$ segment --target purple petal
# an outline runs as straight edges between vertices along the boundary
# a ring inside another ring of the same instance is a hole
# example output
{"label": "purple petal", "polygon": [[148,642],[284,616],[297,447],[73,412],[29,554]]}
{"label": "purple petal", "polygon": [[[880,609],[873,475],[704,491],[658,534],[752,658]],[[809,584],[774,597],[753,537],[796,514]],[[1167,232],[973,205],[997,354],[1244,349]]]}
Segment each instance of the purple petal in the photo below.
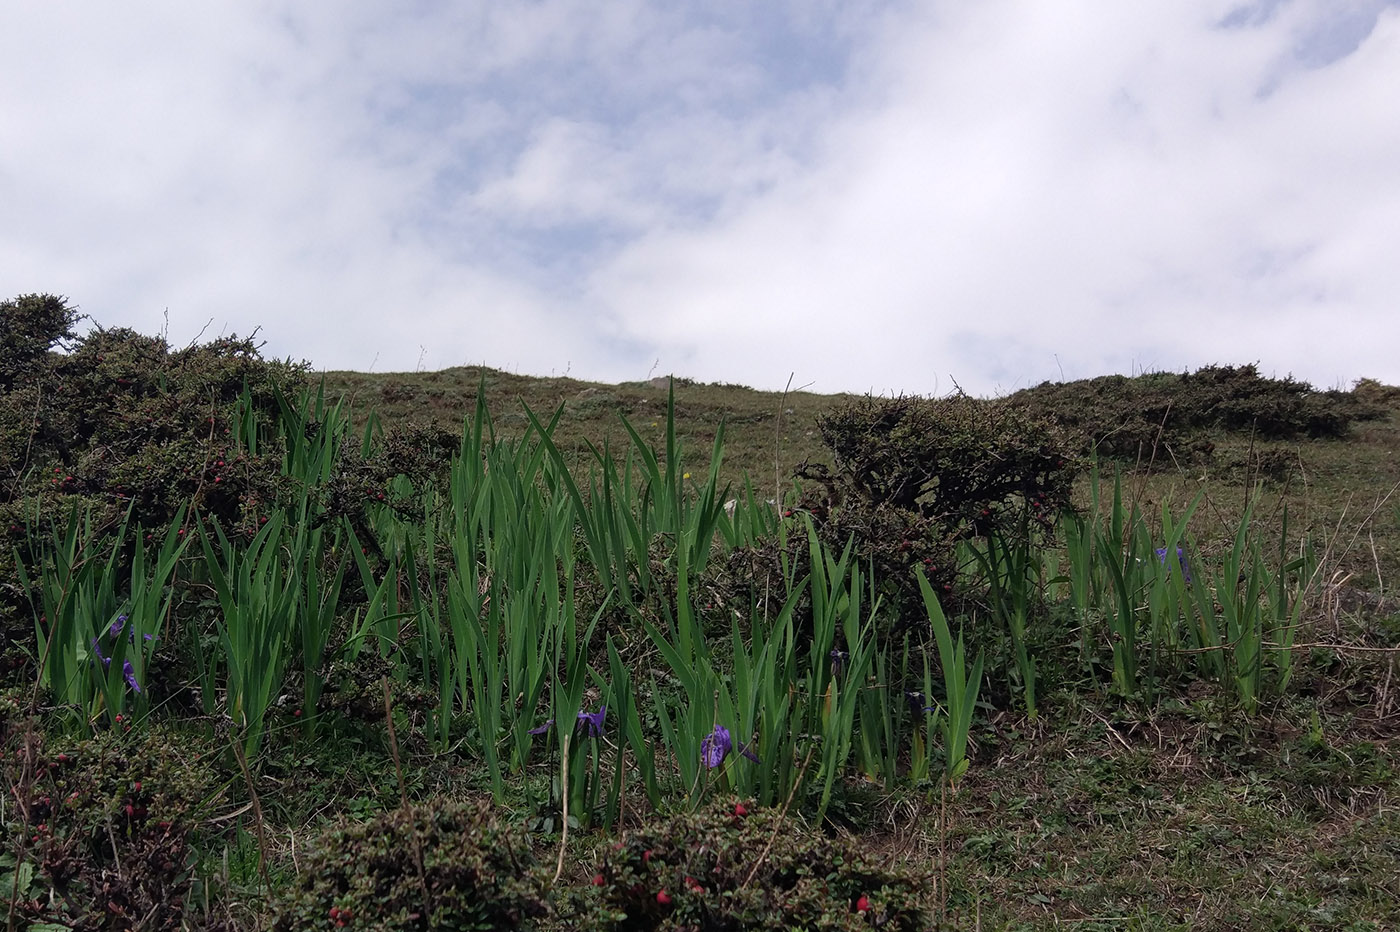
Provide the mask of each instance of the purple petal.
{"label": "purple petal", "polygon": [[125,660],[123,667],[124,675],[128,683],[134,691],[138,694],[142,692],[141,686],[137,680],[133,666],[130,660]]}
{"label": "purple petal", "polygon": [[706,766],[713,769],[721,764],[732,748],[732,741],[728,729],[721,725],[716,725],[715,730],[701,741],[701,756]]}
{"label": "purple petal", "polygon": [[602,734],[606,711],[605,703],[596,713],[590,713],[582,711],[578,712],[578,722],[586,724],[588,729],[588,733],[590,737],[598,737]]}
{"label": "purple petal", "polygon": [[95,655],[106,666],[110,666],[110,659],[102,654],[97,637],[91,640],[91,645]]}
{"label": "purple petal", "polygon": [[538,735],[543,734],[549,730],[554,724],[554,719],[551,719],[542,725],[528,731],[529,734],[534,735]]}

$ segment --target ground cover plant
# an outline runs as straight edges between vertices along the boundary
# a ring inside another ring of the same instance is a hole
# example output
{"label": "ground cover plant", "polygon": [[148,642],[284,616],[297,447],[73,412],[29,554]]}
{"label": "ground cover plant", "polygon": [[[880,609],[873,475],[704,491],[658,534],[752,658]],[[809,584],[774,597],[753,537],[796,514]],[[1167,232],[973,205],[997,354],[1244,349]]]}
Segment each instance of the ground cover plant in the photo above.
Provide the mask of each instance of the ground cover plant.
{"label": "ground cover plant", "polygon": [[[1055,410],[1024,399],[834,399],[800,416],[789,397],[713,385],[535,386],[566,404],[501,405],[503,375],[478,371],[457,402],[458,429],[355,411],[348,395],[411,398],[439,378],[308,383],[304,366],[260,361],[252,344],[169,347],[131,333],[74,334],[77,316],[61,299],[30,295],[7,303],[0,404],[38,413],[4,436],[23,456],[6,476],[5,676],[0,711],[6,789],[0,891],[8,928],[1035,928],[1069,920],[1088,928],[1384,928],[1399,911],[1395,814],[1398,611],[1385,586],[1395,564],[1395,393],[1372,383],[1330,399],[1371,412],[1335,430],[1260,438],[1259,418],[1190,415],[1214,445],[1210,456],[1164,474],[1158,456],[1090,457]],[[1310,388],[1269,385],[1247,366],[1197,378],[1271,410]],[[1298,470],[1256,469],[1266,444],[1285,445]],[[141,417],[69,431],[86,409]],[[736,473],[725,462],[736,431],[747,456],[768,461]],[[1219,406],[1213,388],[1172,403]]]}

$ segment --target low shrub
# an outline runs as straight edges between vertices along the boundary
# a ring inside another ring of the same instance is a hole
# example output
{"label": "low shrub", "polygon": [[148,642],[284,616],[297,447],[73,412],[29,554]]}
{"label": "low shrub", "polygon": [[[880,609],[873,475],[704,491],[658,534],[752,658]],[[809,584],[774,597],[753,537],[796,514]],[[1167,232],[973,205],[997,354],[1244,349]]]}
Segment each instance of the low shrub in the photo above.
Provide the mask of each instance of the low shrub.
{"label": "low shrub", "polygon": [[932,927],[924,899],[930,887],[928,878],[885,866],[866,855],[855,842],[808,833],[785,821],[778,810],[732,800],[714,802],[700,813],[680,815],[633,832],[605,853],[578,921],[578,927],[619,932],[737,932],[750,929],[810,929],[851,930],[877,928],[898,932],[914,932]]}
{"label": "low shrub", "polygon": [[1210,432],[1223,431],[1247,434],[1261,440],[1335,439],[1345,437],[1354,422],[1384,416],[1386,396],[1380,384],[1364,379],[1353,392],[1315,390],[1310,384],[1287,377],[1280,379],[1261,376],[1256,365],[1209,366],[1183,373],[1149,373],[1134,377],[1114,375],[1062,383],[1045,383],[1009,396],[1066,427],[1082,453],[1162,465],[1210,457]]}
{"label": "low shrub", "polygon": [[[207,749],[190,748],[188,736],[172,730],[135,725],[77,742],[46,738],[11,719],[2,770],[15,804],[5,810],[6,851],[17,854],[16,865],[28,882],[14,904],[16,914],[33,923],[57,923],[72,929],[130,929],[175,930],[188,927],[185,904],[189,894],[194,860],[193,834],[220,782]],[[0,891],[0,908],[8,907],[11,885]]]}
{"label": "low shrub", "polygon": [[[440,801],[393,811],[367,823],[343,823],[324,830],[301,865],[301,877],[279,895],[271,928],[279,932],[316,928],[361,928],[381,930],[456,929],[495,930],[529,929],[548,912],[546,889],[549,874],[537,866],[526,838],[497,819],[487,803]],[[416,860],[421,852],[422,874]]]}
{"label": "low shrub", "polygon": [[995,532],[1009,542],[1052,533],[1057,516],[1068,507],[1079,462],[1062,431],[1021,404],[957,395],[938,399],[865,397],[819,417],[818,428],[834,459],[831,465],[806,466],[799,475],[813,481],[799,505],[814,514],[822,540],[838,552],[852,538],[862,564],[873,566],[894,617],[913,625],[926,617],[913,572],[920,565],[946,606],[959,604],[957,543]]}

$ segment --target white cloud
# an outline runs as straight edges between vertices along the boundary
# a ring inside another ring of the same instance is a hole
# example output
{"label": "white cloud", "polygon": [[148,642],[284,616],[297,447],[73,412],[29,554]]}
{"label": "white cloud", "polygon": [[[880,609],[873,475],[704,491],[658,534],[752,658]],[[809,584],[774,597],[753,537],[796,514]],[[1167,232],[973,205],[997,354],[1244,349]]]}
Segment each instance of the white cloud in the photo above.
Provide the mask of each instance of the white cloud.
{"label": "white cloud", "polygon": [[1004,3],[957,6],[954,18],[935,18],[890,38],[866,108],[849,112],[829,128],[830,157],[809,175],[757,199],[728,223],[644,237],[595,278],[595,299],[617,310],[624,333],[649,334],[677,354],[722,366],[722,376],[777,385],[791,368],[823,387],[934,391],[953,377],[970,390],[1010,389],[1065,374],[1253,360],[1326,383],[1363,374],[1400,375],[1381,333],[1395,334],[1392,304],[1400,280],[1381,254],[1395,238],[1399,122],[1384,88],[1400,86],[1400,17],[1388,10],[1355,54],[1311,71],[1294,65],[1304,11],[1251,28],[1219,30],[1220,5],[1125,6]]}
{"label": "white cloud", "polygon": [[154,1],[110,7],[43,4],[6,11],[0,25],[10,42],[0,61],[1,292],[63,291],[104,324],[158,330],[168,306],[173,340],[187,339],[212,318],[214,330],[263,328],[270,353],[310,358],[322,366],[392,369],[477,363],[611,379],[642,377],[654,361],[689,377],[780,387],[790,371],[822,390],[1010,389],[1048,378],[1248,360],[1327,385],[1367,375],[1400,382],[1393,309],[1400,279],[1389,253],[1400,229],[1400,116],[1390,104],[1400,80],[1400,12],[1376,0],[1266,0],[1260,3],[932,2],[655,4],[646,2],[419,5],[174,4]]}

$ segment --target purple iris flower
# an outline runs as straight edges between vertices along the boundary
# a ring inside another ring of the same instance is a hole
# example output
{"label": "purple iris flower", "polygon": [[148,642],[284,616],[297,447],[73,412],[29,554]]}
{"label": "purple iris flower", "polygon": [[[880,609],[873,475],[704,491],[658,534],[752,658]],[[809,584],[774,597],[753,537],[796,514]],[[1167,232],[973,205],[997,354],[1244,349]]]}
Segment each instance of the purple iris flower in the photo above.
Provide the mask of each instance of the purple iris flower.
{"label": "purple iris flower", "polygon": [[732,741],[729,730],[721,725],[716,725],[713,732],[702,740],[700,748],[702,759],[708,768],[717,768],[732,749]]}
{"label": "purple iris flower", "polygon": [[[123,631],[129,618],[127,614],[121,614],[117,618],[109,627],[109,635],[115,638]],[[147,642],[158,640],[155,636],[147,633],[143,635],[143,640]],[[130,642],[134,643],[135,634],[134,630],[128,634]]]}
{"label": "purple iris flower", "polygon": [[[1191,577],[1188,564],[1182,548],[1177,546],[1176,551],[1177,561],[1182,571],[1183,577],[1186,582],[1191,582]],[[1158,557],[1160,562],[1165,565],[1167,562],[1167,548],[1158,548],[1155,552]]]}
{"label": "purple iris flower", "polygon": [[587,725],[589,737],[600,737],[603,731],[603,727],[606,711],[606,706],[604,703],[595,714],[582,711],[578,712],[578,721]]}
{"label": "purple iris flower", "polygon": [[110,666],[110,658],[103,655],[100,648],[99,642],[97,638],[93,638],[91,641],[91,645],[95,655],[106,666]]}
{"label": "purple iris flower", "polygon": [[[605,704],[596,712],[579,711],[577,718],[577,725],[587,725],[589,737],[601,737],[603,730],[606,712]],[[555,723],[555,719],[551,718],[540,726],[527,730],[530,735],[540,735],[546,733]]]}
{"label": "purple iris flower", "polygon": [[837,676],[842,674],[846,662],[849,658],[849,653],[838,649],[834,649],[830,652],[832,675]]}
{"label": "purple iris flower", "polygon": [[142,690],[135,673],[134,668],[129,658],[123,665],[123,670],[126,681],[135,692],[139,694]]}
{"label": "purple iris flower", "polygon": [[936,705],[924,705],[925,695],[920,691],[909,691],[904,694],[912,714],[916,715],[923,713],[931,712],[936,709]]}
{"label": "purple iris flower", "polygon": [[739,750],[739,754],[744,757],[755,763],[762,763],[757,755],[751,748],[750,744],[743,744]]}

